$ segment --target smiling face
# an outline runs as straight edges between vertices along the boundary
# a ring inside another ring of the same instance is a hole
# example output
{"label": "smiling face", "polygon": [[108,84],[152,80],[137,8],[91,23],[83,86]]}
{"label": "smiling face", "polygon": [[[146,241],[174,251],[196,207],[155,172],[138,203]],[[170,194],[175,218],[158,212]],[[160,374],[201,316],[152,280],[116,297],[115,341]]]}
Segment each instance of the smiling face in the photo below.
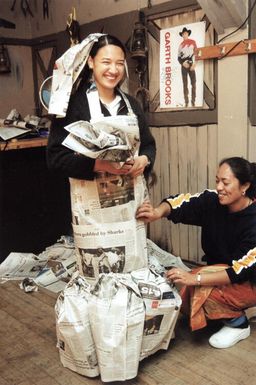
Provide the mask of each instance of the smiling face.
{"label": "smiling face", "polygon": [[89,67],[93,70],[94,79],[100,96],[104,98],[105,94],[106,95],[114,94],[114,89],[120,82],[123,79],[125,71],[125,55],[123,51],[120,47],[113,45],[106,45],[98,50],[97,55],[93,58],[89,56],[88,63]]}
{"label": "smiling face", "polygon": [[218,193],[219,201],[221,205],[226,205],[229,207],[229,211],[234,212],[239,211],[243,209],[247,206],[249,199],[245,193],[251,183],[247,183],[242,186],[237,178],[236,178],[229,165],[224,162],[219,168],[216,177],[216,188]]}

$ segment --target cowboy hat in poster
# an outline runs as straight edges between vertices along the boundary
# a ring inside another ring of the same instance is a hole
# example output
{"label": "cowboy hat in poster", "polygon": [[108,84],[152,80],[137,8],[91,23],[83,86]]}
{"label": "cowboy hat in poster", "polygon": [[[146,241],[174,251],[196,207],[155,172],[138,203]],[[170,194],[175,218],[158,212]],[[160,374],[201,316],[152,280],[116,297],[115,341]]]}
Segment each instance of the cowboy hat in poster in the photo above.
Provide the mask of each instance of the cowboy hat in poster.
{"label": "cowboy hat in poster", "polygon": [[203,106],[203,91],[204,69],[203,61],[195,61],[195,57],[194,52],[196,48],[205,46],[205,22],[203,21],[160,30],[160,108],[169,109],[179,109],[201,107]]}

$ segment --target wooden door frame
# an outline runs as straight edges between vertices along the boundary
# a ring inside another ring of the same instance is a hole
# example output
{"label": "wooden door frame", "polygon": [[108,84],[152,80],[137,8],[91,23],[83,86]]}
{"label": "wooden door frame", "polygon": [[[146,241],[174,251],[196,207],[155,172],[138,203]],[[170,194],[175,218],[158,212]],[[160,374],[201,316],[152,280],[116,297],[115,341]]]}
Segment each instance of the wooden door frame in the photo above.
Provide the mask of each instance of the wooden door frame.
{"label": "wooden door frame", "polygon": [[[38,83],[38,69],[42,74],[44,79],[52,75],[52,73],[57,54],[56,43],[56,40],[45,41],[42,43],[37,43],[31,46],[32,54],[32,65],[33,73],[34,93],[35,111],[38,116],[41,116],[43,107],[40,101],[39,94],[40,87]],[[48,48],[52,48],[51,56],[49,61],[46,67],[39,52]]]}
{"label": "wooden door frame", "polygon": [[[256,111],[255,107],[256,103],[256,54],[250,54],[248,60],[248,99],[249,97],[248,104],[248,116],[250,120],[250,122],[252,126],[256,126]],[[254,38],[255,38],[256,34],[256,6],[253,11],[249,20],[249,39]],[[252,6],[253,1],[249,0],[249,10]]]}

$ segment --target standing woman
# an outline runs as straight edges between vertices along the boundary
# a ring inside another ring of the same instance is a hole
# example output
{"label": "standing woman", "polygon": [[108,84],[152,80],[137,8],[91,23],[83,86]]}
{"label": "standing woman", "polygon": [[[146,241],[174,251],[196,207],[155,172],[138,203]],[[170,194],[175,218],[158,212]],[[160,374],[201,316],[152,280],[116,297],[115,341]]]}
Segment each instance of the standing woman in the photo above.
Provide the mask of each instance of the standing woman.
{"label": "standing woman", "polygon": [[[125,250],[127,266],[123,271],[144,267],[146,263],[145,256],[140,260],[141,250],[145,255],[146,242],[146,235],[145,230],[138,226],[138,220],[129,231],[127,226],[123,238],[114,237],[110,239],[99,234],[105,234],[123,225],[124,221],[128,222],[134,220],[136,208],[142,203],[135,193],[142,188],[144,199],[147,193],[143,176],[149,174],[154,164],[156,148],[154,139],[150,132],[143,113],[138,102],[132,97],[121,91],[119,87],[125,77],[126,67],[126,53],[123,44],[114,36],[102,34],[92,34],[82,42],[86,51],[82,56],[87,58],[82,71],[72,91],[65,116],[61,118],[55,116],[50,132],[47,150],[47,159],[49,168],[57,170],[70,179],[73,226],[76,246],[88,253],[94,254],[97,249],[105,246],[104,251],[109,251],[112,246],[119,247],[120,252]],[[131,123],[139,143],[138,150],[132,158],[120,163],[102,159],[93,159],[75,152],[69,148],[65,147],[63,143],[69,133],[63,128],[71,123],[83,120],[89,122],[96,119],[108,122],[114,122],[116,126],[120,120],[128,127]],[[93,224],[94,228],[90,232],[93,236],[75,237],[86,229],[82,226]],[[123,204],[126,199],[130,202],[133,200],[133,214],[126,204],[123,209],[115,210],[115,205]],[[133,187],[133,194],[127,199],[128,193]],[[126,192],[120,185],[130,186]],[[82,66],[76,62],[74,71]],[[97,191],[96,196],[92,198],[92,191]],[[108,208],[103,213],[103,206]],[[112,190],[115,185],[116,194]],[[58,99],[53,101],[58,105]],[[101,208],[103,214],[98,214]],[[90,212],[90,218],[85,215]],[[78,204],[79,198],[82,203]],[[89,40],[90,44],[85,43]]]}
{"label": "standing woman", "polygon": [[218,332],[211,336],[209,343],[216,348],[227,348],[250,335],[250,327],[245,313],[245,309],[256,305],[256,164],[239,157],[226,158],[220,162],[216,177],[216,191],[206,190],[198,195],[182,194],[164,199],[157,208],[153,208],[149,202],[145,202],[137,211],[137,218],[149,222],[165,217],[173,222],[200,226],[202,230],[201,241],[204,254],[203,260],[209,265],[189,272],[174,268],[167,272],[167,278],[173,282],[184,285],[181,290],[183,312],[189,314],[191,329],[195,330],[205,327],[208,319],[222,319],[225,325]]}

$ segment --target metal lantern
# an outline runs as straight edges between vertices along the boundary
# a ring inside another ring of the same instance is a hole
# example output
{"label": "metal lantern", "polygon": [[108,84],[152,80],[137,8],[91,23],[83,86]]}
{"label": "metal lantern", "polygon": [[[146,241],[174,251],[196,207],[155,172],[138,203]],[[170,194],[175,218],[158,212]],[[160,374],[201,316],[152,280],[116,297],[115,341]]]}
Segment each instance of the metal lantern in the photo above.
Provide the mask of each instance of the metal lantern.
{"label": "metal lantern", "polygon": [[136,59],[139,58],[145,58],[147,55],[148,46],[147,41],[147,31],[144,25],[139,21],[135,23],[134,27],[130,41],[130,49],[131,57]]}
{"label": "metal lantern", "polygon": [[3,44],[0,47],[0,73],[7,73],[11,72],[11,68],[10,61],[8,53],[7,48],[5,48]]}

